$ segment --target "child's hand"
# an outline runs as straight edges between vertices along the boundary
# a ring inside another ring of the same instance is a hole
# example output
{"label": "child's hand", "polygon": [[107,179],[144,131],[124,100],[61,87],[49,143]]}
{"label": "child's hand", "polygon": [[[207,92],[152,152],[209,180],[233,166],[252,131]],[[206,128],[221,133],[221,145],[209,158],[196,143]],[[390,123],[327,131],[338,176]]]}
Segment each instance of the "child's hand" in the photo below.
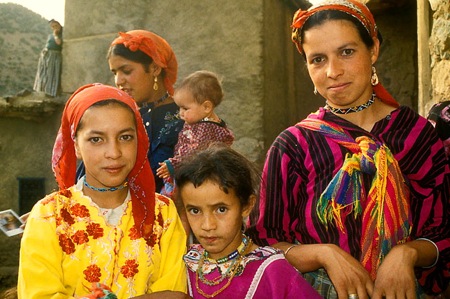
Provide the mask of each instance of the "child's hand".
{"label": "child's hand", "polygon": [[165,162],[161,162],[159,163],[160,167],[158,168],[156,173],[158,177],[164,179],[169,177],[170,175],[169,171]]}

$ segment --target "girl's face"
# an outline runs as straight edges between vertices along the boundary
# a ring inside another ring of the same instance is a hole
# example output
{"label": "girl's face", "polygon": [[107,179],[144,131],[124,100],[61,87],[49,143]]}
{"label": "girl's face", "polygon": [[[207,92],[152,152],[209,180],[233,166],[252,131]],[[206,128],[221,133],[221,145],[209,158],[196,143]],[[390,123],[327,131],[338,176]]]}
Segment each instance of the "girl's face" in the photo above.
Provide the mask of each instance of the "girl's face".
{"label": "girl's face", "polygon": [[208,253],[211,258],[218,259],[226,256],[233,252],[242,243],[242,230],[243,218],[248,216],[253,205],[255,199],[250,199],[250,204],[246,207],[242,207],[239,198],[235,195],[234,190],[230,189],[228,194],[222,191],[217,183],[208,180],[203,182],[200,186],[196,187],[191,183],[188,183],[182,187],[180,194],[186,211],[189,224],[195,236]]}
{"label": "girl's face", "polygon": [[121,56],[115,55],[109,56],[109,66],[111,71],[114,75],[115,83],[118,88],[124,91],[134,99],[138,105],[150,100],[154,92],[153,87],[154,77],[158,74],[154,74],[153,63],[150,67],[149,71],[145,70],[144,66],[140,63],[129,60]]}
{"label": "girl's face", "polygon": [[369,50],[362,40],[354,24],[346,20],[329,20],[320,25],[315,26],[304,32],[304,38],[303,47],[305,54],[308,71],[313,82],[319,93],[335,107],[349,107],[362,104],[368,101],[372,93],[372,86],[370,82],[372,72],[371,68],[373,64],[377,60],[379,47],[379,43],[377,39],[373,48]]}
{"label": "girl's face", "polygon": [[211,111],[210,107],[211,101],[205,101],[204,103],[200,104],[195,100],[191,92],[188,89],[184,88],[176,91],[173,97],[175,102],[179,108],[180,114],[181,119],[185,121],[188,124],[192,124],[196,123],[200,121],[207,116],[208,116]]}
{"label": "girl's face", "polygon": [[128,109],[117,104],[109,104],[105,106],[92,107],[86,110],[80,121],[81,126],[77,133],[75,144],[77,158],[83,160],[86,170],[86,181],[91,185],[98,188],[112,187],[118,186],[125,182],[128,175],[134,166],[136,161],[137,151],[137,135],[136,126],[133,113]]}

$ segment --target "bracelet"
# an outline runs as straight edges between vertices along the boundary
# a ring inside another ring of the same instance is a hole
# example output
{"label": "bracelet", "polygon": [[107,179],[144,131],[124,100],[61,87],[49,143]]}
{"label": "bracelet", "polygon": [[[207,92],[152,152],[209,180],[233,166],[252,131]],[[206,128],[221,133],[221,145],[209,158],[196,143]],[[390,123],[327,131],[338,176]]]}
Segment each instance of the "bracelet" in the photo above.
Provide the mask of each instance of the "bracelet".
{"label": "bracelet", "polygon": [[423,238],[417,238],[416,241],[417,241],[421,240],[431,242],[429,243],[433,244],[436,249],[436,251],[437,255],[435,260],[433,264],[429,266],[423,267],[421,267],[426,269],[434,267],[437,263],[439,259],[439,253],[440,253],[438,248],[436,244],[434,244],[436,243],[430,240],[431,239]]}
{"label": "bracelet", "polygon": [[286,257],[289,251],[293,248],[299,245],[295,244],[293,245],[292,245],[285,250],[284,255]]}

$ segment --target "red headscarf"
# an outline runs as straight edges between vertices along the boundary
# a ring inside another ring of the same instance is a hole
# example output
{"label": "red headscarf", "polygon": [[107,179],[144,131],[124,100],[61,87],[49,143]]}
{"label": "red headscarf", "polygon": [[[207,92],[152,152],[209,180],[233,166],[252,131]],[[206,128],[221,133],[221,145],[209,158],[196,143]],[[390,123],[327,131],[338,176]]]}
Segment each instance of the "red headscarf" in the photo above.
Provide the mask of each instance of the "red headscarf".
{"label": "red headscarf", "polygon": [[139,50],[152,58],[155,63],[165,71],[164,85],[169,94],[173,95],[174,90],[173,85],[176,83],[178,66],[175,54],[170,46],[165,39],[151,32],[144,30],[133,30],[125,33],[123,32],[119,32],[119,36],[111,43],[111,46],[122,44],[130,50],[134,52]]}
{"label": "red headscarf", "polygon": [[[299,52],[303,55],[304,53],[301,44],[302,43],[301,39],[302,29],[307,20],[313,15],[319,11],[334,10],[344,12],[356,18],[364,27],[373,40],[378,39],[378,29],[372,14],[366,5],[356,0],[325,0],[312,6],[307,10],[299,9],[294,15],[292,25],[292,40],[295,44]],[[384,102],[395,107],[399,107],[398,103],[380,83],[379,83],[372,87],[376,95],[379,98]]]}
{"label": "red headscarf", "polygon": [[124,103],[132,109],[135,117],[138,142],[137,143],[137,153],[136,162],[133,168],[128,175],[128,184],[130,189],[133,215],[136,227],[140,232],[142,237],[149,240],[152,233],[154,220],[155,192],[155,187],[152,172],[147,157],[147,153],[149,145],[148,137],[135,101],[126,93],[114,87],[97,83],[83,86],[73,93],[67,102],[62,115],[61,124],[53,149],[52,166],[58,185],[61,190],[68,188],[74,184],[76,175],[77,160],[75,152],[75,134],[80,121],[86,110],[96,103],[105,100],[114,99]]}

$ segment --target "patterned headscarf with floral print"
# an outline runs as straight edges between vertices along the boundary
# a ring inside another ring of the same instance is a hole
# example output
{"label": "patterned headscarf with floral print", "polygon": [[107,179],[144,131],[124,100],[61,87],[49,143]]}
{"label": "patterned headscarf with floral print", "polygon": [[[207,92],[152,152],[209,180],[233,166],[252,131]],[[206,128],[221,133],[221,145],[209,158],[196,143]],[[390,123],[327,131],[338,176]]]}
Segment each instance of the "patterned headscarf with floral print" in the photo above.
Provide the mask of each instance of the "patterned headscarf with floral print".
{"label": "patterned headscarf with floral print", "polygon": [[149,145],[148,137],[135,101],[126,93],[114,87],[96,83],[82,86],[76,91],[72,95],[66,103],[62,116],[61,123],[53,149],[52,164],[53,171],[60,190],[66,189],[73,185],[76,175],[77,160],[75,149],[75,134],[80,121],[86,110],[94,104],[105,100],[112,99],[125,103],[133,111],[136,122],[137,138],[137,151],[136,162],[133,168],[128,175],[128,185],[130,189],[133,215],[134,220],[137,230],[144,239],[150,240],[153,232],[155,197],[155,187],[152,172],[147,157],[147,153]]}
{"label": "patterned headscarf with floral print", "polygon": [[174,90],[173,86],[177,79],[178,66],[176,57],[171,47],[166,40],[152,32],[144,30],[133,30],[125,33],[123,32],[119,32],[119,36],[111,43],[111,47],[118,44],[123,44],[125,47],[134,52],[140,50],[151,58],[157,65],[163,69],[165,73],[164,80],[164,85],[169,94],[173,95]]}

